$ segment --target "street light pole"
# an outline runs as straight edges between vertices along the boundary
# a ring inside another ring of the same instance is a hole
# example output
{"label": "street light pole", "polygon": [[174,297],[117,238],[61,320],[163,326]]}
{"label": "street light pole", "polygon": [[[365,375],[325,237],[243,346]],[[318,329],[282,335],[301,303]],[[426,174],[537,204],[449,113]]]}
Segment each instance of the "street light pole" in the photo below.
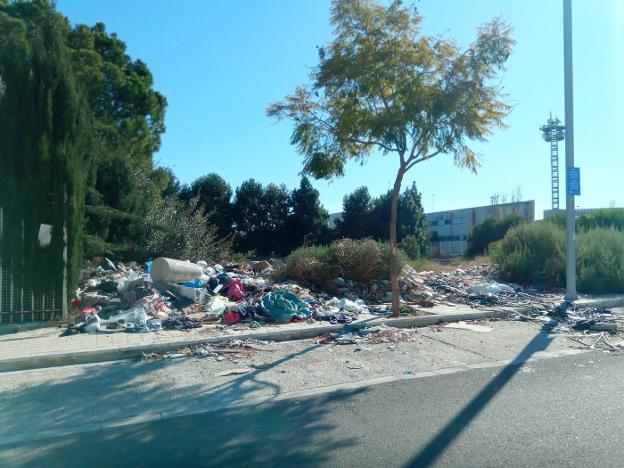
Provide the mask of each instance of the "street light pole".
{"label": "street light pole", "polygon": [[576,254],[575,221],[575,208],[574,195],[571,194],[568,170],[574,166],[574,133],[573,110],[573,73],[572,50],[572,21],[571,0],[563,0],[563,24],[564,46],[564,79],[565,101],[565,145],[566,167],[566,298],[570,302],[577,298],[576,287]]}

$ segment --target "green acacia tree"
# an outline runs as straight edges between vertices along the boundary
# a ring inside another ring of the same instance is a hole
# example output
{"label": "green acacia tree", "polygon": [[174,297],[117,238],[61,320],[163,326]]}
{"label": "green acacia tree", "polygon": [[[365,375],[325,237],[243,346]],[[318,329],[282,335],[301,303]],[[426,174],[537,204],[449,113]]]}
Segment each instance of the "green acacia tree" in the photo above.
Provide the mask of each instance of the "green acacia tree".
{"label": "green acacia tree", "polygon": [[269,116],[293,120],[295,127],[291,141],[304,156],[303,172],[318,178],[330,178],[343,175],[347,161],[354,160],[362,163],[377,150],[384,155],[395,154],[398,160],[398,169],[392,192],[390,224],[392,303],[394,316],[399,314],[399,294],[397,252],[397,207],[402,181],[406,173],[417,164],[442,154],[451,154],[456,165],[475,171],[479,165],[477,155],[468,146],[469,140],[484,140],[494,127],[504,127],[503,119],[510,111],[499,84],[495,81],[512,51],[511,27],[498,18],[478,29],[476,40],[464,51],[451,39],[422,36],[419,32],[422,18],[413,7],[405,7],[397,0],[385,8],[370,0],[333,0],[331,21],[335,28],[333,41],[319,50],[319,64],[311,73],[312,87],[299,87],[283,101],[272,104],[266,111]]}

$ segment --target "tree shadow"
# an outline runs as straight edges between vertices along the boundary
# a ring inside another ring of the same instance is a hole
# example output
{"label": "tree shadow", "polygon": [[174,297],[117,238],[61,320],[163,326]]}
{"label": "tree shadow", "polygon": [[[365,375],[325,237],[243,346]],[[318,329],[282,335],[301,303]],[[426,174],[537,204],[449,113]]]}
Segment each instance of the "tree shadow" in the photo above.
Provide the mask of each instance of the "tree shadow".
{"label": "tree shadow", "polygon": [[550,328],[543,326],[540,331],[520,352],[510,363],[503,368],[497,376],[493,379],[450,421],[430,440],[426,446],[405,465],[411,467],[424,467],[432,465],[490,402],[511,380],[525,362],[535,353],[545,350],[553,339],[549,335]]}
{"label": "tree shadow", "polygon": [[[323,463],[332,451],[356,443],[348,437],[329,439],[332,427],[325,423],[326,402],[349,398],[362,390],[338,392],[299,401],[288,400],[271,403],[283,388],[262,375],[280,364],[317,349],[320,345],[314,345],[285,356],[262,368],[217,385],[193,384],[179,387],[167,380],[168,372],[172,380],[177,377],[175,360],[147,362],[121,363],[84,367],[65,379],[42,379],[41,383],[4,393],[0,402],[0,431],[5,437],[29,431],[38,439],[31,442],[7,445],[0,450],[11,464],[37,464],[46,459],[46,466],[60,466],[93,464],[150,465],[189,463],[196,465],[241,465],[278,464],[302,466]],[[35,432],[76,425],[106,423],[147,413],[154,414],[171,412],[173,418],[46,439]],[[235,402],[256,396],[260,393],[268,397],[269,402],[254,406],[236,407]],[[191,416],[174,417],[185,412]],[[312,439],[321,443],[309,444]]]}

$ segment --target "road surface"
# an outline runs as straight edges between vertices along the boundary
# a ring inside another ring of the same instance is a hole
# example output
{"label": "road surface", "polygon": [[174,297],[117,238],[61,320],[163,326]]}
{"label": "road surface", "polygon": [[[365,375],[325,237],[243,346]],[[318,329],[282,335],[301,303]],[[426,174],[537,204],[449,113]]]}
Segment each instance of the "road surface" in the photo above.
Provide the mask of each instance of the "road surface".
{"label": "road surface", "polygon": [[[210,412],[203,414],[0,447],[0,463],[9,466],[352,466],[468,466],[472,467],[531,466],[622,466],[624,462],[622,419],[624,404],[621,380],[624,373],[624,356],[597,352],[564,357],[413,379],[296,399]],[[75,395],[76,405],[90,395]]]}

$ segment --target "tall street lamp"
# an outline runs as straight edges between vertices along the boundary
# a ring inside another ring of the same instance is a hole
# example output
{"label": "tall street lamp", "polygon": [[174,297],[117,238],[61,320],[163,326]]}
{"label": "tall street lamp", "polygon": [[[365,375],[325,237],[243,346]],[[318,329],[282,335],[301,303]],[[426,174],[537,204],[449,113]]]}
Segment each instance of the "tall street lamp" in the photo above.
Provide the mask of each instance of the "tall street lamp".
{"label": "tall street lamp", "polygon": [[565,115],[565,145],[566,167],[566,296],[566,300],[573,301],[577,298],[576,287],[576,259],[575,216],[575,203],[574,198],[575,194],[580,194],[580,183],[578,169],[574,167],[574,133],[573,110],[573,74],[572,51],[572,23],[571,0],[563,0],[564,69]]}

